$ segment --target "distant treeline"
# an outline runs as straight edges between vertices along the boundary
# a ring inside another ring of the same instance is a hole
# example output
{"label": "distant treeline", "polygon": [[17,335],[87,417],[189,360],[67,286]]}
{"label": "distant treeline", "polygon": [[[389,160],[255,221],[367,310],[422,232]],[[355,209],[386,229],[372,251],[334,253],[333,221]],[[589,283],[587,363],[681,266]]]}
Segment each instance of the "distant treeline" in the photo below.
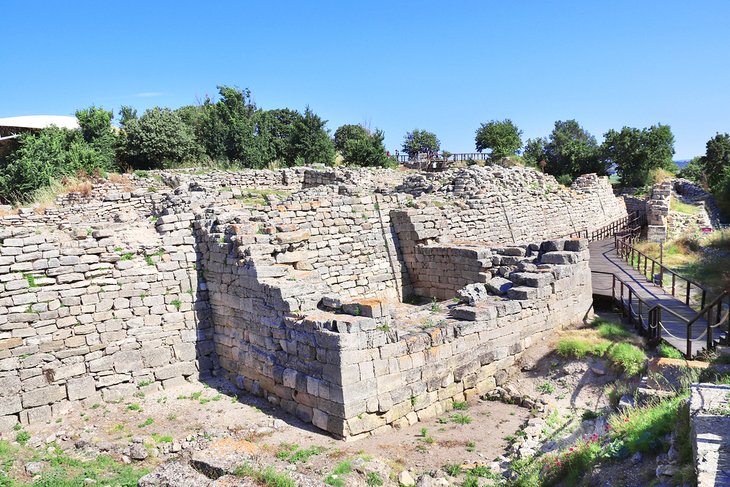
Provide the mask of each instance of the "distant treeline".
{"label": "distant treeline", "polygon": [[[60,179],[77,175],[141,169],[171,168],[189,165],[208,165],[227,168],[259,168],[338,163],[352,166],[379,167],[395,166],[396,162],[384,148],[384,132],[353,124],[341,125],[331,137],[324,120],[307,107],[303,113],[289,109],[263,110],[253,103],[250,91],[219,85],[217,99],[205,98],[201,103],[173,109],[154,107],[139,115],[133,107],[123,106],[119,111],[119,129],[112,126],[113,112],[95,106],[75,112],[82,130],[68,130],[53,127],[20,136],[16,150],[0,162],[0,200],[17,202],[30,199],[34,191],[47,187]],[[594,172],[600,175],[614,174],[621,186],[647,186],[663,171],[676,173],[680,170],[673,161],[674,137],[668,125],[659,124],[643,129],[628,127],[607,131],[601,144],[575,120],[556,121],[549,136],[522,141],[522,132],[510,119],[483,122],[475,133],[475,150],[488,151],[491,161],[527,164],[553,175],[562,183],[568,185],[579,175]],[[694,159],[681,171],[681,175],[705,185],[724,201],[730,201],[730,135],[718,134],[708,142],[705,156]],[[438,154],[441,148],[436,133],[416,129],[404,135],[402,150],[411,156],[421,153]]]}

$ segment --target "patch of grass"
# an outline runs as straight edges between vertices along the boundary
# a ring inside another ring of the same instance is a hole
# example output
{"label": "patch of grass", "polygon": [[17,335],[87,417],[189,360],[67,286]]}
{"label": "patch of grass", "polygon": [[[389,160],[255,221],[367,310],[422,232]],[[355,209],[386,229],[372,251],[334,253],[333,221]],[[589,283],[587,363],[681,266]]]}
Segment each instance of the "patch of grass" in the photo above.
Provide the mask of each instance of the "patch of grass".
{"label": "patch of grass", "polygon": [[618,324],[605,321],[599,324],[597,328],[599,336],[606,339],[613,340],[617,340],[627,338],[631,336],[632,334],[622,326]]}
{"label": "patch of grass", "polygon": [[34,288],[39,287],[37,283],[36,284],[35,276],[31,274],[23,274],[23,278],[27,280],[28,285],[30,288]]}
{"label": "patch of grass", "polygon": [[453,423],[460,424],[464,425],[469,424],[472,422],[472,418],[471,418],[467,415],[460,413],[451,416],[451,420]]}
{"label": "patch of grass", "polygon": [[465,410],[469,408],[468,402],[464,401],[455,401],[452,406],[454,410]]}
{"label": "patch of grass", "polygon": [[634,376],[642,372],[644,369],[646,361],[646,354],[639,348],[634,345],[627,343],[617,343],[608,348],[606,355],[609,360],[616,366],[622,368],[627,375]]}
{"label": "patch of grass", "polygon": [[682,213],[693,215],[700,213],[700,207],[682,202],[676,197],[672,197],[670,200],[670,210]]}
{"label": "patch of grass", "polygon": [[155,421],[151,418],[147,418],[145,421],[137,425],[140,429],[144,428],[153,424],[154,422]]}
{"label": "patch of grass", "polygon": [[447,474],[453,477],[459,476],[462,472],[462,468],[460,464],[447,464],[442,467],[442,468]]}
{"label": "patch of grass", "polygon": [[175,299],[170,302],[171,306],[172,305],[177,309],[175,310],[179,311],[182,303],[180,300],[181,299]]}
{"label": "patch of grass", "polygon": [[135,411],[139,412],[143,410],[142,409],[141,406],[137,403],[132,403],[127,406],[127,409],[131,411]]}
{"label": "patch of grass", "polygon": [[613,437],[622,439],[629,451],[633,453],[638,451],[644,453],[655,452],[666,447],[663,441],[663,437],[672,431],[677,420],[680,408],[685,402],[687,395],[683,395],[665,400],[653,405],[628,409],[622,413],[614,415],[609,418]]}
{"label": "patch of grass", "polygon": [[172,443],[173,441],[173,437],[169,435],[161,435],[157,433],[152,433],[151,436],[156,443]]}
{"label": "patch of grass", "polygon": [[592,410],[587,409],[582,412],[581,418],[583,421],[597,419],[597,418],[602,416],[602,414]]}
{"label": "patch of grass", "polygon": [[657,348],[658,354],[662,357],[674,359],[684,359],[684,355],[678,350],[670,345],[665,343],[661,343]]}
{"label": "patch of grass", "polygon": [[134,254],[130,252],[128,252],[123,254],[122,253],[121,260],[124,261],[128,261],[133,259],[134,258]]}
{"label": "patch of grass", "polygon": [[24,446],[30,439],[31,435],[27,432],[23,430],[19,430],[21,431],[18,431],[15,437],[15,441]]}
{"label": "patch of grass", "polygon": [[285,474],[276,472],[272,467],[260,468],[245,464],[236,469],[234,473],[237,476],[251,478],[261,485],[267,487],[296,487],[296,484],[292,478]]}
{"label": "patch of grass", "polygon": [[334,487],[345,487],[345,481],[335,474],[330,474],[332,475],[327,476],[324,481],[324,484],[327,485]]}
{"label": "patch of grass", "polygon": [[557,347],[557,353],[564,357],[570,357],[580,359],[588,355],[595,355],[602,356],[611,344],[608,340],[600,339],[590,339],[578,337],[569,337],[559,340]]}
{"label": "patch of grass", "polygon": [[308,461],[311,456],[322,454],[323,449],[319,447],[312,447],[305,449],[300,448],[299,445],[295,444],[282,443],[279,450],[276,455],[277,458],[288,461],[290,463],[294,464],[302,462],[303,463]]}
{"label": "patch of grass", "polygon": [[382,486],[384,484],[384,480],[381,477],[377,472],[368,472],[367,476],[366,477],[366,485],[370,487]]}
{"label": "patch of grass", "polygon": [[537,387],[538,391],[542,393],[543,394],[551,394],[555,392],[555,388],[554,385],[548,382],[546,382],[541,384]]}
{"label": "patch of grass", "polygon": [[343,475],[351,472],[352,470],[351,462],[349,461],[343,461],[338,464],[335,468],[332,473],[336,475]]}

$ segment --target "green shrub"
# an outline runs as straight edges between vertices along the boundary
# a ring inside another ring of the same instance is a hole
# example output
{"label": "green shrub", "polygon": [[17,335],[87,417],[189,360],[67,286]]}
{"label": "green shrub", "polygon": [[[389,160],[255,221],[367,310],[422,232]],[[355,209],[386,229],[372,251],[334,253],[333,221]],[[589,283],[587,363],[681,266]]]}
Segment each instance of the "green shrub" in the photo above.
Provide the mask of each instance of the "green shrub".
{"label": "green shrub", "polygon": [[34,192],[43,188],[50,187],[55,181],[59,181],[65,177],[74,177],[80,174],[92,175],[96,172],[114,169],[113,163],[95,148],[86,142],[79,131],[51,127],[42,130],[36,134],[23,134],[18,140],[18,148],[8,156],[8,164],[0,166],[0,199],[10,202],[27,202],[31,200]]}
{"label": "green shrub", "polygon": [[606,356],[613,364],[622,368],[627,375],[631,376],[639,374],[644,369],[646,360],[646,354],[639,348],[633,345],[626,343],[617,343],[608,348],[606,352]]}

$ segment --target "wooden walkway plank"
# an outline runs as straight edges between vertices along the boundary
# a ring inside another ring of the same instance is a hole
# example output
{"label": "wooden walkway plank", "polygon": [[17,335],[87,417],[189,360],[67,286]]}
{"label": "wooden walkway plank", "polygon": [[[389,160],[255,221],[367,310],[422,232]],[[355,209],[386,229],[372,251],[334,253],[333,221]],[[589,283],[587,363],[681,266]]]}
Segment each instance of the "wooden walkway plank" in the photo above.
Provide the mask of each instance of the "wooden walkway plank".
{"label": "wooden walkway plank", "polygon": [[[604,272],[614,274],[630,286],[635,294],[645,302],[647,306],[642,306],[641,314],[647,323],[650,309],[659,304],[689,320],[696,315],[696,311],[658,286],[647,280],[645,276],[633,268],[616,253],[613,239],[594,241],[590,243],[590,266],[592,271]],[[686,354],[687,346],[687,327],[685,322],[669,313],[664,312],[661,317],[661,338],[668,343],[682,352]],[[614,282],[612,276],[604,274],[598,274],[594,272],[592,276],[593,294],[598,295],[618,298],[621,294],[619,281]],[[707,348],[707,341],[705,333],[707,328],[707,322],[704,317],[697,320],[691,328],[692,356]],[[635,315],[639,315],[639,302],[633,301],[631,307]],[[624,295],[624,303],[627,299],[626,289]]]}

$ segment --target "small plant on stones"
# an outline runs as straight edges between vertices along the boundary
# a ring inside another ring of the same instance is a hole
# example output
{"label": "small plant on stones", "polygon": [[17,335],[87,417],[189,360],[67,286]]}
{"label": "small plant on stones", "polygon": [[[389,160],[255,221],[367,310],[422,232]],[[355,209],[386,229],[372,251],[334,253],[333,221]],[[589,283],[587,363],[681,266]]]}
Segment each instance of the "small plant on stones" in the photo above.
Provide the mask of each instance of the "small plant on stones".
{"label": "small plant on stones", "polygon": [[466,410],[468,407],[468,403],[465,401],[455,401],[453,404],[453,409],[456,410]]}
{"label": "small plant on stones", "polygon": [[135,411],[140,412],[142,409],[140,405],[136,403],[132,403],[127,406],[127,409],[131,411]]}
{"label": "small plant on stones", "polygon": [[140,428],[141,429],[151,425],[155,422],[154,421],[152,418],[147,418],[145,421],[139,424],[138,423],[138,428]]}
{"label": "small plant on stones", "polygon": [[473,452],[476,450],[476,446],[475,442],[471,441],[468,441],[466,445],[466,450],[469,452]]}
{"label": "small plant on stones", "polygon": [[443,466],[443,470],[449,475],[453,477],[459,476],[462,472],[462,468],[461,465],[457,464],[447,464]]}
{"label": "small plant on stones", "polygon": [[177,311],[179,311],[182,303],[181,303],[180,299],[176,299],[172,300],[171,303],[169,303],[175,307]]}
{"label": "small plant on stones", "polygon": [[[378,326],[377,329],[384,332],[389,332],[391,328],[390,327],[388,324],[382,324]],[[360,309],[358,308],[357,308],[358,310]]]}
{"label": "small plant on stones", "polygon": [[541,384],[536,388],[543,394],[551,394],[555,392],[555,386],[548,382],[546,382]]}
{"label": "small plant on stones", "polygon": [[441,312],[441,307],[439,303],[437,302],[436,298],[433,298],[431,303],[430,308],[431,313],[437,313]]}
{"label": "small plant on stones", "polygon": [[371,487],[376,486],[382,486],[384,483],[383,479],[380,476],[377,472],[368,472],[366,479],[366,484]]}

